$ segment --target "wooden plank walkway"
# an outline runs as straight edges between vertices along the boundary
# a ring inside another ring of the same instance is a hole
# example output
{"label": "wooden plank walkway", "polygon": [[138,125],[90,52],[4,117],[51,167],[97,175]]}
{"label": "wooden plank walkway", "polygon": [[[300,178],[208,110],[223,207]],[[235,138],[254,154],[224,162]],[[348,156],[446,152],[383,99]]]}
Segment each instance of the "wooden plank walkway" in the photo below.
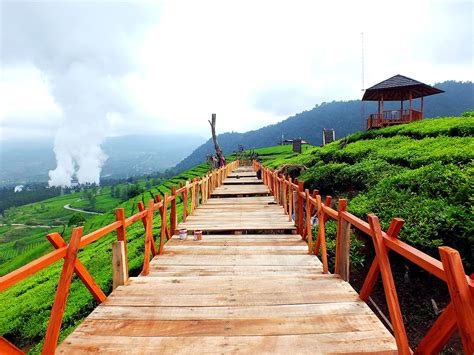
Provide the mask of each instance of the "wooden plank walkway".
{"label": "wooden plank walkway", "polygon": [[[240,194],[252,196],[238,198],[228,197],[212,198],[179,226],[206,232],[237,231],[242,235],[222,234],[205,234],[202,241],[180,240],[175,236],[166,244],[164,254],[158,256],[150,263],[150,275],[131,278],[127,284],[114,290],[58,348],[58,353],[75,354],[90,352],[139,354],[146,353],[174,354],[199,353],[296,353],[375,353],[396,354],[396,344],[393,337],[347,282],[332,274],[322,274],[322,265],[316,256],[308,255],[306,243],[296,234],[268,234],[267,230],[294,230],[282,208],[272,203],[273,197],[254,197],[252,185],[230,185]],[[240,169],[233,174],[242,172],[249,173],[246,169]],[[254,230],[260,233],[249,234]]]}

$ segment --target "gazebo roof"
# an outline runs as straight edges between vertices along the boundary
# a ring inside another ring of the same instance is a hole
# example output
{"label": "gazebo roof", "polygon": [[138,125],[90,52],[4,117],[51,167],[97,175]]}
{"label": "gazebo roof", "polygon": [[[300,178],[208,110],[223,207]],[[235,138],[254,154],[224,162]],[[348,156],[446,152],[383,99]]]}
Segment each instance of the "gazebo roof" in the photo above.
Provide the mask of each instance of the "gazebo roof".
{"label": "gazebo roof", "polygon": [[396,75],[375,85],[367,89],[364,94],[362,100],[367,101],[378,101],[383,97],[383,101],[393,101],[408,100],[411,91],[413,99],[440,93],[443,93],[444,91],[420,82],[402,75]]}

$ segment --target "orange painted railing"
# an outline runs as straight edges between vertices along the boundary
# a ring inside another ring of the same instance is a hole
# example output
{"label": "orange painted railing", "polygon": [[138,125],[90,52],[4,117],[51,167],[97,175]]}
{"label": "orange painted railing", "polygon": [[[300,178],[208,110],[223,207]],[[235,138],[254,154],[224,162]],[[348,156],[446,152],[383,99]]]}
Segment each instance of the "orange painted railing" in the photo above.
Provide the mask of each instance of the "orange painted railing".
{"label": "orange painted railing", "polygon": [[[181,196],[183,203],[183,213],[182,218],[184,222],[188,214],[188,205],[190,201],[191,214],[198,205],[206,203],[213,190],[223,184],[224,178],[228,176],[230,172],[239,166],[239,161],[234,161],[199,178],[187,182],[171,189],[171,196],[165,193],[162,199],[159,195],[154,196],[156,200],[150,199],[146,210],[142,201],[138,203],[139,212],[127,218],[123,208],[116,208],[116,221],[84,236],[82,226],[73,229],[69,244],[57,233],[48,234],[47,238],[52,244],[57,249],[0,278],[0,292],[23,280],[27,277],[63,259],[64,263],[59,280],[42,351],[43,354],[53,354],[56,349],[65,308],[73,273],[77,275],[99,303],[103,302],[107,297],[81,262],[77,256],[79,249],[83,248],[112,232],[116,232],[117,240],[123,242],[126,268],[128,276],[128,263],[126,243],[126,227],[131,225],[141,220],[145,229],[145,239],[144,260],[141,275],[149,274],[150,253],[154,256],[163,252],[164,243],[175,233],[177,225],[177,198]],[[161,232],[158,250],[152,231],[154,215],[158,209],[161,222]],[[0,353],[23,353],[19,349],[2,337],[0,337]],[[170,222],[167,221],[168,205],[170,205]]]}
{"label": "orange painted railing", "polygon": [[[391,321],[399,353],[410,355],[410,351],[388,255],[390,251],[395,252],[447,283],[451,299],[450,303],[433,325],[417,347],[414,353],[423,354],[438,353],[450,339],[455,330],[459,330],[465,354],[474,354],[474,280],[466,275],[458,252],[450,247],[439,247],[441,261],[430,256],[405,243],[397,238],[405,221],[394,217],[386,233],[381,229],[378,217],[372,214],[368,214],[368,223],[347,211],[347,200],[339,198],[337,211],[331,208],[332,197],[327,196],[324,202],[316,189],[312,194],[304,187],[304,182],[291,179],[275,172],[254,161],[253,166],[255,170],[261,169],[263,182],[267,185],[278,203],[282,205],[290,221],[294,220],[298,232],[308,244],[308,253],[317,255],[321,254],[323,273],[328,273],[328,265],[325,232],[325,223],[329,218],[337,221],[335,272],[348,282],[350,259],[349,253],[351,227],[359,230],[372,238],[376,255],[359,294],[361,300],[368,300],[379,274],[381,275]],[[313,247],[311,217],[316,212],[318,223],[318,234]]]}
{"label": "orange painted railing", "polygon": [[380,113],[370,114],[367,123],[367,129],[375,128],[379,128],[397,124],[407,123],[422,120],[423,118],[423,112],[412,109],[405,109],[403,110],[387,110]]}

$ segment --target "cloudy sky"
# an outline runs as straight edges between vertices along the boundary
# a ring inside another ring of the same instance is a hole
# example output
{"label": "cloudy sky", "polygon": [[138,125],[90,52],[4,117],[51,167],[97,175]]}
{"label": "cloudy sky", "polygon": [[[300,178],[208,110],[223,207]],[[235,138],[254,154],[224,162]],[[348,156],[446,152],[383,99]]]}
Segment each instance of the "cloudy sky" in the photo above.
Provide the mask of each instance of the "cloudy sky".
{"label": "cloudy sky", "polygon": [[105,136],[157,132],[193,133],[206,137],[210,135],[207,120],[213,112],[217,113],[218,131],[244,131],[275,122],[325,101],[361,98],[361,31],[364,35],[365,87],[399,73],[430,84],[446,80],[473,80],[473,1],[444,1],[362,1],[244,1],[105,1],[0,1],[0,139],[54,137],[57,132],[76,132],[76,139],[64,133],[68,141],[92,136],[92,144],[99,144]]}

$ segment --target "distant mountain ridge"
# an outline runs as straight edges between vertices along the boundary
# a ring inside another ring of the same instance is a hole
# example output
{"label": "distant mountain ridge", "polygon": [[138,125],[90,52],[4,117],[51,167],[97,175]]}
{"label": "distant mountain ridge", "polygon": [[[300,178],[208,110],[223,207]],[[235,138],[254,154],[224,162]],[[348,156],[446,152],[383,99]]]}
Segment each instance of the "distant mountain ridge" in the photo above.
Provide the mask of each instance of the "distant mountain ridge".
{"label": "distant mountain ridge", "polygon": [[[375,113],[377,109],[377,104],[373,102],[364,102],[364,121],[361,120],[361,100],[352,100],[350,101],[336,101],[316,105],[313,109],[296,114],[278,123],[255,130],[243,133],[229,132],[218,135],[219,143],[225,154],[232,153],[239,145],[243,145],[245,149],[257,148],[275,145],[279,143],[282,137],[290,139],[300,137],[314,145],[322,145],[322,129],[327,128],[335,128],[337,139],[365,128],[366,120],[369,113]],[[457,116],[466,111],[474,109],[474,84],[470,82],[447,81],[433,85],[446,93],[425,97],[425,117],[452,116]],[[215,153],[211,138],[208,141],[197,148],[175,167],[176,172],[184,171],[204,161],[207,155]],[[385,109],[399,109],[399,102],[385,102]],[[414,103],[416,110],[418,102]]]}
{"label": "distant mountain ridge", "polygon": [[[202,137],[191,135],[168,135],[132,135],[107,138],[102,147],[108,158],[101,171],[101,177],[114,178],[124,178],[165,170],[173,167],[204,141]],[[53,150],[53,142],[49,139],[39,141],[27,141],[0,142],[0,186],[32,182],[48,182],[48,171],[55,168],[56,162]]]}

